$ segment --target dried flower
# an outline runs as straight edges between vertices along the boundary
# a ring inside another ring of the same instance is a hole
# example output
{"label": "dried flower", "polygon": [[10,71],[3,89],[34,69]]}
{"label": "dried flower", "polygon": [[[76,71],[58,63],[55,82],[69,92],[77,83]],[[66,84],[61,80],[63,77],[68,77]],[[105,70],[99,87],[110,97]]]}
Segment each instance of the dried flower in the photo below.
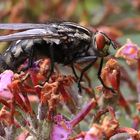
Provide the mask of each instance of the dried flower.
{"label": "dried flower", "polygon": [[129,39],[128,39],[125,45],[120,48],[117,52],[115,56],[118,58],[119,57],[124,58],[129,65],[131,65],[137,63],[137,61],[139,57],[140,49],[138,45],[134,43]]}

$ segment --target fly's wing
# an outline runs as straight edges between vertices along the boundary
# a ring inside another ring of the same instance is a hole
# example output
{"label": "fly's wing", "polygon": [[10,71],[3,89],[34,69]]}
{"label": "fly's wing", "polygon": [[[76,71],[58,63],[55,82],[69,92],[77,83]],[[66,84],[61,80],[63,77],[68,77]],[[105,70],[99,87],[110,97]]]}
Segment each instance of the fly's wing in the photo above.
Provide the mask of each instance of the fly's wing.
{"label": "fly's wing", "polygon": [[39,24],[32,24],[28,23],[20,24],[0,24],[0,29],[5,29],[10,30],[8,29],[15,30],[25,30],[27,31],[22,31],[17,33],[1,36],[0,35],[0,40],[1,42],[8,41],[12,41],[28,39],[39,38],[43,38],[62,39],[60,38],[65,37],[70,36],[68,37],[82,38],[82,40],[84,35],[84,38],[89,38],[89,31],[86,29],[82,27],[71,23],[64,22],[62,23],[57,23]]}
{"label": "fly's wing", "polygon": [[33,29],[25,31],[20,32],[7,35],[3,36],[0,36],[0,42],[13,41],[28,39],[43,38],[60,38],[65,35],[61,34],[58,34],[57,31],[56,32],[54,28],[47,28],[45,29]]}
{"label": "fly's wing", "polygon": [[15,41],[21,39],[21,40],[23,39],[27,39],[38,38],[49,37],[53,36],[53,37],[57,36],[54,30],[55,30],[55,25],[51,24],[39,24],[23,23],[24,24],[20,23],[3,23],[5,24],[0,24],[0,30],[25,30],[27,31],[24,31],[12,34],[1,36],[0,35],[0,40],[1,42],[8,41]]}
{"label": "fly's wing", "polygon": [[49,26],[49,24],[39,24],[25,23],[3,23],[5,24],[0,24],[0,30],[22,30],[33,29],[48,28]]}

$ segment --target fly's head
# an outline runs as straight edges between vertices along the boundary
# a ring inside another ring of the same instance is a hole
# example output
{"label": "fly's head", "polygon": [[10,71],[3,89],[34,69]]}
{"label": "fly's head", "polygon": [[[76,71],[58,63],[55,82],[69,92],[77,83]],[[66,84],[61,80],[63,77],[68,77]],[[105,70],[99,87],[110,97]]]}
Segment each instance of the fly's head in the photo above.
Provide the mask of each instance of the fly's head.
{"label": "fly's head", "polygon": [[97,31],[95,34],[94,36],[93,34],[93,44],[96,51],[100,57],[104,57],[108,55],[109,55],[109,48],[110,44],[114,49],[116,49],[116,45],[115,44],[105,33]]}

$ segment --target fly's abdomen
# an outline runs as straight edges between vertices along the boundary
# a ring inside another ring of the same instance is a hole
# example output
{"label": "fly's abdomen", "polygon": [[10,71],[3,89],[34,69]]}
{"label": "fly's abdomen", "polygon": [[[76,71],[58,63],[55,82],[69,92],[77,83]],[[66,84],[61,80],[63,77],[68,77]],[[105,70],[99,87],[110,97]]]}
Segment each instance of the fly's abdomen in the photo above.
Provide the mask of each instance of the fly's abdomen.
{"label": "fly's abdomen", "polygon": [[33,40],[18,40],[18,41],[14,43],[2,54],[2,58],[9,68],[9,69],[14,70],[16,70],[28,57],[30,53],[32,46],[33,48],[34,42]]}

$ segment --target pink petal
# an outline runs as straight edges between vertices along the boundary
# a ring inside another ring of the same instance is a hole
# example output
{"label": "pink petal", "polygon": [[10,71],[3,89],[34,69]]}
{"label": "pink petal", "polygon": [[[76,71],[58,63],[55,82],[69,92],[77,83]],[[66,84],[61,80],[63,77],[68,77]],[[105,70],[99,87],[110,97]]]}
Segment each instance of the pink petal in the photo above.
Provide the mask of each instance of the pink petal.
{"label": "pink petal", "polygon": [[7,87],[7,85],[9,85],[10,84],[14,74],[11,70],[8,70],[4,71],[4,72],[0,74],[0,97],[8,99],[11,99],[12,98],[12,94],[11,93]]}
{"label": "pink petal", "polygon": [[62,115],[58,115],[53,119],[55,119],[57,124],[54,125],[52,130],[51,139],[52,140],[64,140],[68,139],[69,135],[72,133],[72,129],[70,123],[67,121],[63,119]]}

